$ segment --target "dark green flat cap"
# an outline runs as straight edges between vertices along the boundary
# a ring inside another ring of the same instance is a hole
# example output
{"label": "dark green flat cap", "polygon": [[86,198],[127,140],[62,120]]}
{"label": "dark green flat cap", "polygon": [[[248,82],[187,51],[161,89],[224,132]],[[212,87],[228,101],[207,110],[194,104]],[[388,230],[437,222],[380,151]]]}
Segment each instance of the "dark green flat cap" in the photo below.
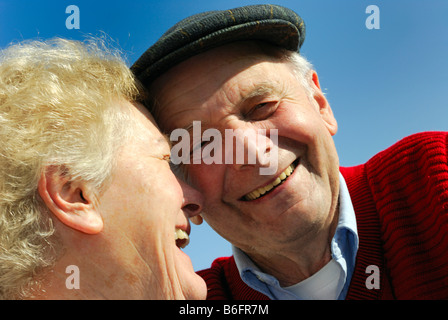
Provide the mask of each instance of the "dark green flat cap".
{"label": "dark green flat cap", "polygon": [[305,37],[305,26],[303,20],[293,11],[287,8],[275,5],[253,5],[227,10],[206,12],[194,15],[180,21],[171,28],[134,63],[131,69],[136,76],[147,87],[152,81],[172,67],[193,56],[211,49],[231,42],[247,40],[260,40],[293,51],[299,51]]}

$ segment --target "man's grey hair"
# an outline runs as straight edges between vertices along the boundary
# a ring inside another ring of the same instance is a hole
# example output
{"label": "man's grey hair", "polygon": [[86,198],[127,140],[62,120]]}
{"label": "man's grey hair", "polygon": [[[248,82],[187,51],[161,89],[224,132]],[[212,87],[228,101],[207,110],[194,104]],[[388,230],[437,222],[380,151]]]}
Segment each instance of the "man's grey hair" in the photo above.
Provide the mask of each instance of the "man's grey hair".
{"label": "man's grey hair", "polygon": [[315,90],[310,84],[311,78],[310,80],[311,73],[314,69],[313,64],[304,57],[297,52],[286,50],[281,50],[281,56],[282,61],[285,61],[291,64],[293,68],[292,70],[297,79],[305,90],[309,98],[312,98],[313,94],[314,94]]}

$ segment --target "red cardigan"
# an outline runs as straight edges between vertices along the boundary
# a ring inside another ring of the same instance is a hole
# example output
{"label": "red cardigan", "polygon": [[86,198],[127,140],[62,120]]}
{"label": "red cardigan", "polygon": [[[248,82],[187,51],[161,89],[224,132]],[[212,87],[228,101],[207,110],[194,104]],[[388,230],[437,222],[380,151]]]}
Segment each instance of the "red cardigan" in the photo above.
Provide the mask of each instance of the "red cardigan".
{"label": "red cardigan", "polygon": [[[347,184],[356,215],[359,238],[359,248],[354,272],[346,299],[448,299],[448,132],[425,132],[407,137],[374,157],[365,164],[340,170]],[[198,272],[208,284],[208,300],[228,299],[243,300],[251,299],[266,300],[266,296],[248,287],[241,279],[233,257],[217,258],[210,268]],[[368,289],[365,282],[371,274],[365,271],[369,265],[377,265],[380,271],[380,289]]]}

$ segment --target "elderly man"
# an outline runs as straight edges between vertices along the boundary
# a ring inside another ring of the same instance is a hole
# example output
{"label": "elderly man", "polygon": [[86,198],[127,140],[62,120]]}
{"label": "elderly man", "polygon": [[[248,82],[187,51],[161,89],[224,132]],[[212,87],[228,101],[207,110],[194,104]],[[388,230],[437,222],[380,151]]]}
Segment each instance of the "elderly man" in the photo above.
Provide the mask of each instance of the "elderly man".
{"label": "elderly man", "polygon": [[215,230],[233,244],[233,256],[215,259],[210,269],[199,272],[209,284],[208,299],[365,299],[448,298],[448,198],[447,133],[425,133],[409,137],[374,157],[366,164],[350,168],[340,168],[332,136],[337,133],[337,123],[329,104],[321,90],[317,74],[306,60],[297,53],[305,38],[304,23],[298,15],[282,6],[261,5],[204,13],[185,19],[173,27],[136,62],[132,69],[139,79],[149,88],[154,99],[153,109],[157,122],[167,134],[178,128],[191,129],[193,121],[201,121],[201,129],[215,128],[220,132],[230,129],[254,130],[265,129],[268,141],[276,129],[278,148],[265,149],[265,153],[277,152],[277,172],[266,176],[258,173],[263,163],[193,163],[180,165],[180,170],[187,182],[200,190],[205,198],[203,217]]}

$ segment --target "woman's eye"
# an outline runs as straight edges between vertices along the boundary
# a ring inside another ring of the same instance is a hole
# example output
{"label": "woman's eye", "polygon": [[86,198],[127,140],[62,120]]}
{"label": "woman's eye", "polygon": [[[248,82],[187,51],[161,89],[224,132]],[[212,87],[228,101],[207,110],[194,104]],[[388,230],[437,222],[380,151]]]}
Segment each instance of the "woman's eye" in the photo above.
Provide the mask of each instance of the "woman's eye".
{"label": "woman's eye", "polygon": [[171,159],[170,155],[164,155],[162,158],[162,160],[167,161],[169,163],[171,163]]}

